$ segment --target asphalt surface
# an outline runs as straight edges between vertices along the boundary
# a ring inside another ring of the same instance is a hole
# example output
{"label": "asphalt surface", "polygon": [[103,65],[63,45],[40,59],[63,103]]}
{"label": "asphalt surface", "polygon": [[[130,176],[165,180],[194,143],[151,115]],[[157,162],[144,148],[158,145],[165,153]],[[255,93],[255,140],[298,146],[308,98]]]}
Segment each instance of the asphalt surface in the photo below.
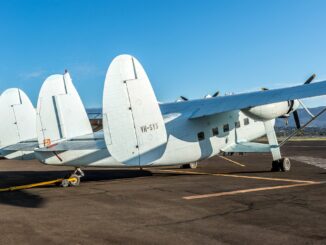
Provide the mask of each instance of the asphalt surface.
{"label": "asphalt surface", "polygon": [[[175,168],[131,170],[86,169],[80,186],[65,188],[54,186],[37,188],[12,192],[0,193],[0,244],[92,244],[253,244],[326,244],[326,169],[321,168],[326,162],[326,142],[293,142],[283,147],[283,155],[301,160],[292,160],[292,170],[286,173],[269,171],[271,166],[271,156],[267,154],[255,154],[227,157],[237,163],[218,157],[201,162],[197,169],[193,170]],[[0,188],[61,178],[70,172],[70,168],[45,166],[35,161],[16,161],[0,160]]]}

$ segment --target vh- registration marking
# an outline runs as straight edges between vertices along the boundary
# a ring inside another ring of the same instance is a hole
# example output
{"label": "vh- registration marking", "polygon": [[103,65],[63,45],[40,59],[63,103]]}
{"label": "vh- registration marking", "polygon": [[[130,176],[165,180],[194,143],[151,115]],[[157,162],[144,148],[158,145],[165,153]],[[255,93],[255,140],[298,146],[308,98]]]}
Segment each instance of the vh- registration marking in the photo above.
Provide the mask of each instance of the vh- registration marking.
{"label": "vh- registration marking", "polygon": [[159,126],[158,127],[158,123],[150,123],[152,124],[145,125],[140,127],[142,133],[146,133],[150,131],[153,131],[158,130]]}

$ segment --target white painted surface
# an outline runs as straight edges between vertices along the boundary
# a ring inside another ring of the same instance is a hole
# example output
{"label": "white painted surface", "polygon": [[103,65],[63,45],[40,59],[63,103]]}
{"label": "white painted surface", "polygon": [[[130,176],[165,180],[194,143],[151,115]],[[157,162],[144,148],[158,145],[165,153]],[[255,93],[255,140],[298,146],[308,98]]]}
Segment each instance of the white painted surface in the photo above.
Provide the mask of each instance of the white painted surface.
{"label": "white painted surface", "polygon": [[47,78],[43,84],[39,95],[37,107],[37,125],[38,139],[40,147],[44,147],[44,143],[53,144],[65,139],[69,139],[80,136],[90,134],[93,132],[86,112],[82,102],[71,80],[69,73],[64,74],[66,75],[53,75]]}
{"label": "white painted surface", "polygon": [[[23,141],[28,141],[36,138],[36,114],[35,109],[27,96],[23,91],[16,88],[12,88],[5,91],[0,98],[0,120],[1,124],[0,131],[0,148],[16,144]],[[8,151],[4,153],[5,157],[9,159],[18,158],[24,158],[24,155],[28,155],[32,153],[31,151]]]}
{"label": "white painted surface", "polygon": [[[286,101],[282,102],[259,106],[244,110],[243,111],[245,114],[257,120],[270,120],[284,115],[288,113],[290,109],[291,105]],[[291,111],[295,110],[297,109],[299,105],[297,101],[295,101]]]}
{"label": "white painted surface", "polygon": [[[166,124],[167,132],[169,136],[167,146],[162,157],[156,161],[152,163],[152,166],[163,166],[183,164],[196,161],[213,156],[219,153],[222,148],[234,144],[235,137],[229,135],[235,135],[234,122],[235,119],[241,121],[241,127],[236,129],[238,142],[248,142],[265,135],[264,123],[250,119],[248,125],[244,125],[243,121],[246,116],[239,111],[226,113],[202,120],[196,120],[189,123],[188,115],[175,117],[171,120],[168,120]],[[132,167],[132,165],[127,165],[118,161],[110,155],[107,149],[103,148],[95,150],[77,150],[61,152],[56,153],[63,159],[62,163],[48,148],[49,152],[43,152],[37,151],[38,158],[44,163],[58,165],[87,166],[114,167]],[[205,132],[205,140],[200,142],[197,139],[197,133],[201,131]],[[218,127],[220,133],[217,137],[212,135],[212,128]],[[227,123],[230,125],[230,132],[223,132],[223,125]],[[96,138],[99,140],[100,135]]]}
{"label": "white painted surface", "polygon": [[147,76],[142,66],[134,57],[127,55],[121,55],[113,60],[108,70],[105,82],[103,98],[103,126],[104,134],[108,149],[111,155],[118,161],[126,164],[135,166],[142,165],[147,165],[160,158],[164,152],[167,138],[164,121],[154,92]]}

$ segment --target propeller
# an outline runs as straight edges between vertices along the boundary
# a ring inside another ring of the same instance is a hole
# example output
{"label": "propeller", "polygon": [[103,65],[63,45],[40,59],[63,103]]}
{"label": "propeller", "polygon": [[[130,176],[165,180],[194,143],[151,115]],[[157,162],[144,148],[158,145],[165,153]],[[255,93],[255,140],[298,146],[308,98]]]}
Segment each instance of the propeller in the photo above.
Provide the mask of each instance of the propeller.
{"label": "propeller", "polygon": [[[298,112],[296,109],[294,112],[293,110],[293,115],[297,130],[298,129],[302,128],[301,127],[300,120],[298,113]],[[312,74],[304,83],[305,84],[309,84],[316,78],[316,74]],[[293,107],[293,102],[292,105]]]}
{"label": "propeller", "polygon": [[217,97],[220,93],[220,91],[216,91],[212,96],[213,97]]}
{"label": "propeller", "polygon": [[[294,112],[293,110],[293,115],[297,130],[298,129],[302,128],[301,127],[300,120],[298,113],[298,112],[296,109]],[[312,74],[304,83],[305,84],[309,84],[316,78],[316,74]]]}
{"label": "propeller", "polygon": [[316,74],[312,74],[305,82],[304,84],[309,84],[316,78]]}
{"label": "propeller", "polygon": [[220,93],[220,91],[216,91],[213,95],[208,94],[203,98],[207,99],[217,97]]}
{"label": "propeller", "polygon": [[300,129],[301,127],[299,116],[297,111],[296,109],[293,113],[294,119],[296,126],[297,129]]}
{"label": "propeller", "polygon": [[[291,113],[293,113],[293,117],[295,122],[296,128],[299,129],[301,128],[300,119],[297,110],[296,110]],[[287,125],[287,120],[290,112],[292,111],[294,104],[294,100],[290,100],[289,103],[289,109],[287,115],[284,115],[279,118],[285,118]],[[316,78],[316,74],[312,74],[304,83],[305,84],[309,84]],[[269,89],[263,88],[261,89],[263,90],[267,90]],[[302,103],[302,102],[298,100],[301,105]]]}
{"label": "propeller", "polygon": [[179,97],[184,101],[188,101],[189,99],[187,97],[181,96]]}

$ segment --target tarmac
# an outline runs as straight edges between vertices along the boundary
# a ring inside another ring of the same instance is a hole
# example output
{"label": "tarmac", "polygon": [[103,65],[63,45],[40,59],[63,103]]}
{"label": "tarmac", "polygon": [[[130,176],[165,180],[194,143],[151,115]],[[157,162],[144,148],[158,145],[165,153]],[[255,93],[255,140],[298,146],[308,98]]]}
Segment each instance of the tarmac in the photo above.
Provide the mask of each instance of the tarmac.
{"label": "tarmac", "polygon": [[[292,165],[291,172],[270,172],[272,157],[268,154],[250,154],[242,156],[215,157],[201,162],[197,169],[164,168],[134,169],[130,170],[86,169],[80,186],[64,188],[56,186],[52,186],[0,193],[0,244],[154,244],[326,244],[326,141],[310,142],[289,142],[282,150],[283,156],[290,157]],[[34,161],[18,161],[0,160],[0,188],[51,180],[64,177],[72,168],[47,166]]]}

